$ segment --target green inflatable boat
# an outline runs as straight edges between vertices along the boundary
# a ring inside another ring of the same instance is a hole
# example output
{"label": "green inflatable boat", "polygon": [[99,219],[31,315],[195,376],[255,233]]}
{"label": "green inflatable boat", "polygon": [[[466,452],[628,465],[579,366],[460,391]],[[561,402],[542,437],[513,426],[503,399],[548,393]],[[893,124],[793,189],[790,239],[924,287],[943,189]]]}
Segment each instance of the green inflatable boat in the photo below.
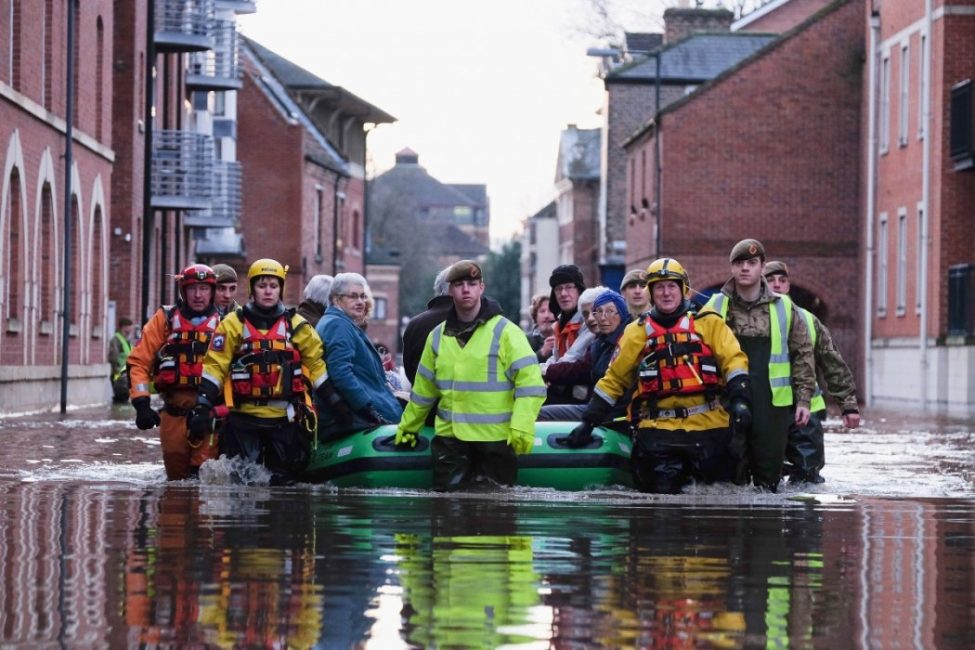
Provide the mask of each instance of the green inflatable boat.
{"label": "green inflatable boat", "polygon": [[[319,483],[328,483],[341,487],[380,488],[432,488],[430,443],[434,433],[432,427],[424,427],[414,449],[397,449],[394,442],[396,425],[385,425],[319,444],[306,470],[304,480]],[[585,447],[571,448],[560,442],[579,423],[575,422],[537,422],[535,444],[531,453],[518,457],[518,485],[576,491],[605,486],[632,486],[629,464],[632,444],[627,434],[607,428],[596,428],[593,433],[594,441]]]}

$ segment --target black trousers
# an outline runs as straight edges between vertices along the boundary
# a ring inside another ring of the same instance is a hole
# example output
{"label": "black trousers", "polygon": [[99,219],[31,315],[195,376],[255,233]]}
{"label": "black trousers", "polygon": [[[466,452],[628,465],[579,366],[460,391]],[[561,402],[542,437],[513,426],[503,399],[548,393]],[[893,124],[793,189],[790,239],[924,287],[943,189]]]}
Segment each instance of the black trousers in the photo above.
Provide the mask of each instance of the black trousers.
{"label": "black trousers", "polygon": [[726,428],[692,431],[637,428],[631,459],[631,469],[635,486],[643,492],[667,494],[677,494],[693,480],[709,484],[714,482],[731,481],[737,464],[729,451],[731,432]]}
{"label": "black trousers", "polygon": [[259,418],[231,412],[226,426],[220,436],[221,452],[232,458],[241,457],[251,462],[264,465],[272,474],[271,484],[288,484],[296,482],[310,459],[310,443],[309,436],[297,423],[288,422],[286,418]]}
{"label": "black trousers", "polygon": [[818,472],[824,467],[825,462],[823,420],[826,416],[826,411],[822,410],[811,413],[808,423],[801,427],[794,423],[790,426],[785,454],[786,461],[784,471],[791,481],[822,482]]}
{"label": "black trousers", "polygon": [[470,442],[443,436],[435,435],[431,447],[433,470],[433,488],[438,491],[448,491],[468,488],[481,479],[488,479],[500,485],[513,485],[517,478],[517,459],[513,448],[505,441],[483,442]]}

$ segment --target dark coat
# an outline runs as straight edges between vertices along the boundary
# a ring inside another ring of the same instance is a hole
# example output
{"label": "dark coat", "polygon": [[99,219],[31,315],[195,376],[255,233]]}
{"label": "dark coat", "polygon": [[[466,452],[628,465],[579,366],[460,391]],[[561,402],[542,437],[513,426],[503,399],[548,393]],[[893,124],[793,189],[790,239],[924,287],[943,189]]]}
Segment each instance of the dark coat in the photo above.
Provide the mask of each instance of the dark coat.
{"label": "dark coat", "polygon": [[438,296],[428,301],[428,309],[411,319],[405,329],[403,336],[402,354],[404,371],[410,383],[414,383],[417,370],[426,340],[430,332],[438,325],[446,320],[448,313],[453,305],[453,299],[449,296]]}
{"label": "dark coat", "polygon": [[303,317],[314,327],[315,327],[325,312],[325,306],[317,302],[307,299],[301,302],[297,308],[297,313]]}

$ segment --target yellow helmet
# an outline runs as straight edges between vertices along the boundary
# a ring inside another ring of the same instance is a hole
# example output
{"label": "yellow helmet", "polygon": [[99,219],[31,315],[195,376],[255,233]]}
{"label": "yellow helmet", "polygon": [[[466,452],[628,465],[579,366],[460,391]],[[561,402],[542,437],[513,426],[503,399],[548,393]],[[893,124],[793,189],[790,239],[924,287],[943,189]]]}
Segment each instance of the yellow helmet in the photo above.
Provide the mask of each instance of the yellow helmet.
{"label": "yellow helmet", "polygon": [[646,270],[647,277],[646,282],[649,290],[653,283],[665,280],[675,281],[680,284],[683,295],[686,297],[689,293],[690,288],[689,277],[682,265],[676,260],[672,258],[659,258],[651,263]]}
{"label": "yellow helmet", "polygon": [[248,280],[252,288],[256,278],[262,276],[270,276],[279,278],[283,289],[288,269],[288,266],[283,266],[275,260],[268,258],[261,258],[250,265],[248,272]]}

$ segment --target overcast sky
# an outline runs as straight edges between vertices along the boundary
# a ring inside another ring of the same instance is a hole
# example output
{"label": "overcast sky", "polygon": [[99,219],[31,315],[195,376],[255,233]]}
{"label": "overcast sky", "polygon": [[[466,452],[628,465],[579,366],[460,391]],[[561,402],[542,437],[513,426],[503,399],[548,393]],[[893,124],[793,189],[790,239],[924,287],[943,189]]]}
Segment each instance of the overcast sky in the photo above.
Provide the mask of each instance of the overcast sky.
{"label": "overcast sky", "polygon": [[[369,173],[381,172],[393,166],[395,152],[407,146],[418,152],[421,165],[439,180],[450,183],[485,183],[491,202],[491,235],[496,243],[518,231],[522,220],[554,198],[554,179],[559,133],[570,123],[589,129],[600,126],[603,86],[596,74],[596,59],[585,56],[585,48],[598,45],[599,20],[589,0],[274,0],[257,2],[257,13],[238,17],[241,32],[327,81],[346,89],[399,119],[397,123],[380,126],[369,135]],[[630,30],[659,30],[661,6],[673,4],[667,0],[616,0],[608,3],[616,18]]]}

